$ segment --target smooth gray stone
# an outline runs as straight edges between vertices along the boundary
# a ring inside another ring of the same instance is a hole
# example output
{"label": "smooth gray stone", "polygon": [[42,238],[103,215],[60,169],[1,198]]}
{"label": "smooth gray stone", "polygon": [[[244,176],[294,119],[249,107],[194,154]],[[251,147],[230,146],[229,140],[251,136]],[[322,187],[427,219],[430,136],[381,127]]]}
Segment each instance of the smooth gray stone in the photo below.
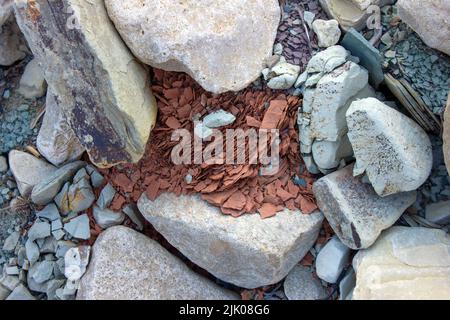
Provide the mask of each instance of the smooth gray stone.
{"label": "smooth gray stone", "polygon": [[64,225],[64,230],[66,231],[72,236],[78,239],[81,239],[86,240],[90,238],[90,234],[89,219],[86,213],[73,219],[69,222]]}

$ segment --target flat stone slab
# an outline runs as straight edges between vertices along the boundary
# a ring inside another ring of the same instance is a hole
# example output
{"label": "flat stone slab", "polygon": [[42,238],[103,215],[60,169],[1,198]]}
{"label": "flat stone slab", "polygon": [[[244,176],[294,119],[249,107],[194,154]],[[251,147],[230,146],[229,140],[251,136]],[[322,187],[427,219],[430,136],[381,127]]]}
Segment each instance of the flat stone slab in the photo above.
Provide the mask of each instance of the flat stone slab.
{"label": "flat stone slab", "polygon": [[92,257],[86,273],[81,279],[77,296],[77,300],[176,300],[181,299],[192,300],[196,299],[200,300],[213,299],[221,300],[238,299],[238,295],[220,287],[209,280],[200,276],[187,267],[183,262],[171,254],[155,241],[127,227],[117,226],[108,229],[99,236],[93,247]]}
{"label": "flat stone slab", "polygon": [[286,210],[268,219],[262,219],[256,214],[252,215],[248,214],[237,218],[222,214],[218,208],[210,205],[196,196],[177,196],[170,193],[164,193],[153,202],[149,200],[145,194],[138,200],[138,208],[147,220],[175,247],[190,260],[222,280],[246,288],[254,288],[276,283],[284,278],[289,272],[304,256],[315,242],[322,224],[323,216],[319,211],[309,215],[303,214],[299,211],[292,211]]}

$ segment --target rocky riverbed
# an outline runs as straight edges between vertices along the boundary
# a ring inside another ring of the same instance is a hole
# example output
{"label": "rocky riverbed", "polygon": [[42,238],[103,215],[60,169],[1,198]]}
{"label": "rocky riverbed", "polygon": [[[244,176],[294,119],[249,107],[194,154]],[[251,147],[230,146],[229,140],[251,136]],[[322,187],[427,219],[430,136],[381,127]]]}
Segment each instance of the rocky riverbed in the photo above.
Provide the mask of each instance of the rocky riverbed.
{"label": "rocky riverbed", "polygon": [[87,4],[74,0],[50,1],[0,1],[0,300],[97,300],[114,299],[281,300],[450,299],[450,124],[449,4],[442,2],[423,3],[417,0],[299,0],[213,1],[138,1],[94,0]]}

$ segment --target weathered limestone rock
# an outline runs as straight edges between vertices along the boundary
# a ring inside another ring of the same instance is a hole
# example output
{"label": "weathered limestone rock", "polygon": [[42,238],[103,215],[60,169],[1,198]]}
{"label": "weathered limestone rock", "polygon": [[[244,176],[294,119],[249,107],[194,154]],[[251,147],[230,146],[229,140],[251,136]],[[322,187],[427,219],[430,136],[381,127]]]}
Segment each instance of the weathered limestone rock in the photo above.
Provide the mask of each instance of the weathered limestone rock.
{"label": "weathered limestone rock", "polygon": [[336,283],[344,269],[349,262],[350,249],[341,242],[335,235],[333,238],[329,240],[326,244],[320,251],[316,259],[316,268],[317,276],[321,279],[329,283]]}
{"label": "weathered limestone rock", "polygon": [[150,90],[149,74],[135,59],[123,43],[107,15],[103,0],[88,1],[74,0],[52,1],[37,0],[35,1],[18,1],[15,6],[17,20],[34,54],[43,67],[44,75],[50,88],[57,96],[59,105],[63,109],[68,121],[82,144],[87,150],[92,161],[100,167],[107,167],[126,162],[137,162],[143,154],[150,132],[154,125],[157,111],[156,102]]}
{"label": "weathered limestone rock", "polygon": [[443,138],[443,149],[446,166],[450,176],[450,94],[449,94],[446,107],[444,114],[444,125]]}
{"label": "weathered limestone rock", "polygon": [[435,0],[426,2],[426,8],[424,8],[424,3],[420,0],[398,0],[397,5],[398,13],[401,19],[415,31],[428,46],[450,55],[450,2],[446,0]]}
{"label": "weathered limestone rock", "polygon": [[0,15],[0,66],[9,66],[20,60],[24,59],[28,51],[26,45],[25,40],[19,28],[13,15],[5,12],[1,12]]}
{"label": "weathered limestone rock", "polygon": [[42,97],[46,93],[47,85],[43,76],[42,70],[38,63],[37,59],[32,59],[26,66],[23,74],[20,81],[19,93],[23,95],[25,98],[30,99]]}
{"label": "weathered limestone rock", "polygon": [[296,265],[291,271],[286,278],[284,282],[284,290],[285,294],[289,300],[319,300],[327,298],[327,293],[325,289],[322,285],[319,279],[314,277],[312,271],[307,267]]}
{"label": "weathered limestone rock", "polygon": [[349,131],[348,135],[356,157],[356,164],[354,170],[354,175],[359,175],[365,172],[377,193],[381,196],[385,196],[401,192],[416,190],[427,180],[432,168],[432,149],[429,137],[417,123],[394,109],[373,98],[367,98],[353,102],[346,114],[347,123]]}
{"label": "weathered limestone rock", "polygon": [[52,90],[48,90],[46,100],[46,110],[36,143],[39,151],[47,160],[56,166],[79,159],[85,150],[76,136],[66,118],[62,109],[58,104],[57,98]]}
{"label": "weathered limestone rock", "polygon": [[353,260],[353,266],[357,275],[357,283],[353,295],[353,300],[389,300],[393,299],[408,300],[419,300],[450,299],[450,253],[448,249],[450,245],[450,237],[444,231],[424,228],[394,227],[383,233],[374,245],[369,249],[360,251]]}
{"label": "weathered limestone rock", "polygon": [[[126,2],[119,0],[105,0],[108,12],[117,29],[128,46],[141,61],[154,67],[170,71],[186,72],[194,78],[205,90],[216,93],[241,90],[257,79],[264,67],[264,60],[271,56],[280,18],[280,10],[277,0],[209,0],[203,1],[191,0],[183,1],[161,0],[156,2],[152,0],[131,0]],[[252,32],[242,32],[249,29]]]}
{"label": "weathered limestone rock", "polygon": [[245,215],[237,219],[222,214],[219,209],[210,205],[196,196],[177,196],[166,192],[160,196],[153,203],[144,194],[138,202],[138,208],[147,220],[175,247],[179,250],[189,259],[222,280],[246,288],[254,288],[275,283],[283,279],[299,260],[300,261],[315,242],[324,216],[319,211],[309,215],[286,210],[269,219],[261,219],[259,215]]}
{"label": "weathered limestone rock", "polygon": [[184,299],[189,300],[196,299],[200,300],[211,299],[223,300],[238,299],[237,295],[216,285],[208,279],[204,278],[190,270],[184,263],[167,251],[155,241],[129,228],[118,226],[104,231],[97,239],[92,250],[92,257],[86,273],[81,279],[80,286],[77,296],[77,300],[169,300]]}
{"label": "weathered limestone rock", "polygon": [[382,231],[392,226],[400,217],[409,206],[413,204],[416,199],[416,192],[401,193],[385,197],[381,197],[377,195],[370,184],[363,183],[360,178],[353,176],[353,164],[326,176],[314,183],[313,190],[319,207],[322,211],[333,229],[344,244],[353,249],[367,248],[374,243]]}
{"label": "weathered limestone rock", "polygon": [[287,63],[284,57],[270,69],[264,69],[269,70],[265,76],[265,79],[268,80],[267,85],[270,88],[276,90],[286,90],[292,87],[295,83],[298,77],[300,72],[300,68],[299,66]]}
{"label": "weathered limestone rock", "polygon": [[329,20],[318,19],[313,22],[312,27],[318,38],[318,46],[327,48],[331,46],[336,45],[339,41],[341,35],[341,31],[340,31],[338,22],[335,19]]}
{"label": "weathered limestone rock", "polygon": [[9,152],[8,158],[11,171],[13,174],[17,184],[19,191],[22,196],[27,197],[31,194],[33,187],[39,183],[45,178],[54,173],[57,169],[52,165],[25,152],[13,150]]}

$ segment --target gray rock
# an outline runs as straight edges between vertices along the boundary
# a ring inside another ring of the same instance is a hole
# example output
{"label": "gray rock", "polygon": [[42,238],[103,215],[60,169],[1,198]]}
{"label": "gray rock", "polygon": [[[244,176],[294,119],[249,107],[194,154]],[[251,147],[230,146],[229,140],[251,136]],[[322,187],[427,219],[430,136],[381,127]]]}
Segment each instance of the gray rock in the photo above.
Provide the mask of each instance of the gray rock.
{"label": "gray rock", "polygon": [[52,231],[52,235],[56,240],[60,240],[65,236],[65,232],[61,229],[54,231]]}
{"label": "gray rock", "polygon": [[34,186],[38,184],[56,171],[55,167],[48,163],[35,157],[30,154],[16,150],[10,151],[8,156],[9,160],[10,169],[13,174],[17,184],[20,194],[25,197],[29,196]]}
{"label": "gray rock", "polygon": [[36,220],[32,227],[28,230],[27,236],[29,241],[34,241],[38,239],[42,239],[47,237],[50,236],[51,232],[51,226],[48,222]]}
{"label": "gray rock", "polygon": [[52,236],[50,236],[46,238],[44,242],[40,247],[40,253],[43,254],[50,253],[54,253],[56,252],[57,244],[57,239],[56,239]]}
{"label": "gray rock", "polygon": [[2,24],[0,28],[0,52],[2,53],[0,56],[0,66],[9,66],[20,60],[24,59],[28,52],[26,45],[25,40],[17,24],[15,19],[13,15],[8,15],[8,19],[5,16],[0,19],[5,19]]}
{"label": "gray rock", "polygon": [[350,249],[341,242],[337,237],[333,237],[321,250],[318,255],[316,259],[316,271],[319,278],[329,283],[336,283],[338,279],[345,267],[349,262]]}
{"label": "gray rock", "polygon": [[70,208],[69,204],[68,195],[70,184],[69,182],[66,182],[61,189],[57,195],[55,196],[54,201],[63,216],[65,216],[70,213]]}
{"label": "gray rock", "polygon": [[438,203],[434,203],[427,205],[425,212],[425,216],[428,221],[432,222],[437,224],[444,225],[450,224],[450,201],[443,201]]}
{"label": "gray rock", "polygon": [[[192,271],[177,258],[168,252],[155,241],[129,228],[119,226],[108,229],[99,236],[93,247],[93,254],[86,273],[81,280],[77,296],[77,300],[146,300],[151,299],[160,300],[184,299],[188,300],[195,299],[238,299],[237,295],[218,286],[209,280],[200,276]],[[134,270],[130,274],[129,270]]]}
{"label": "gray rock", "polygon": [[352,103],[346,114],[347,123],[349,131],[348,135],[354,151],[356,160],[354,175],[359,175],[365,172],[378,195],[385,196],[397,193],[415,190],[421,186],[430,175],[433,160],[431,143],[429,137],[418,124],[401,113],[374,98],[365,98]]}
{"label": "gray rock", "polygon": [[91,207],[95,200],[95,196],[93,192],[92,188],[87,178],[83,177],[83,178],[74,184],[71,185],[68,190],[67,195],[68,208],[62,211],[64,212],[79,213],[86,210]]}
{"label": "gray rock", "polygon": [[16,231],[15,231],[7,237],[4,243],[3,247],[3,251],[7,251],[10,252],[15,250],[13,249],[15,249],[20,237],[20,233]]}
{"label": "gray rock", "polygon": [[27,258],[31,265],[33,265],[39,258],[39,254],[40,254],[38,245],[35,242],[28,239],[26,243],[25,242],[26,254]]}
{"label": "gray rock", "polygon": [[64,113],[62,108],[58,103],[57,97],[53,92],[51,88],[48,89],[46,100],[46,110],[39,133],[36,140],[36,146],[39,151],[48,161],[57,166],[77,160],[81,157],[85,150],[76,136]]}
{"label": "gray rock", "polygon": [[344,244],[353,249],[357,249],[366,248],[373,244],[382,231],[390,227],[397,221],[407,208],[415,202],[416,196],[416,192],[401,193],[385,197],[378,196],[371,185],[363,182],[360,178],[353,176],[353,164],[326,176],[315,182],[313,186],[313,191],[320,209],[324,214],[333,229]]}
{"label": "gray rock", "polygon": [[144,227],[145,220],[141,213],[140,213],[138,208],[137,205],[133,204],[128,204],[122,209],[123,213],[125,213],[136,226],[138,230],[142,231]]}
{"label": "gray rock", "polygon": [[0,279],[0,284],[2,285],[9,290],[12,291],[17,287],[20,283],[19,277],[15,276],[11,276],[9,275],[3,274],[1,278]]}
{"label": "gray rock", "polygon": [[110,206],[111,203],[116,193],[116,191],[110,183],[108,183],[102,190],[98,199],[96,203],[99,208],[101,209],[105,209]]}
{"label": "gray rock", "polygon": [[2,285],[0,283],[0,301],[5,300],[11,292],[12,291]]}
{"label": "gray rock", "polygon": [[104,180],[104,178],[98,171],[94,170],[90,175],[91,175],[91,181],[92,185],[94,188],[98,188],[103,184]]}
{"label": "gray rock", "polygon": [[[57,97],[58,102],[81,143],[87,150],[92,161],[100,166],[106,167],[125,162],[136,162],[142,157],[151,130],[155,123],[157,109],[156,102],[151,92],[148,72],[136,60],[124,44],[107,14],[103,1],[97,0],[88,3],[77,0],[61,0],[57,4],[42,0],[36,0],[39,7],[39,19],[35,19],[29,13],[28,2],[20,2],[15,4],[15,17],[34,55],[42,65],[44,76]],[[70,15],[65,12],[70,8],[77,14]],[[71,81],[61,81],[61,74]]]}
{"label": "gray rock", "polygon": [[[68,250],[77,246],[74,242],[68,241],[59,241],[58,244],[56,255],[56,257],[64,259],[65,255]],[[61,270],[64,272],[64,269]],[[64,263],[64,260],[63,261]]]}
{"label": "gray rock", "polygon": [[57,208],[55,204],[51,203],[52,204],[47,205],[44,209],[36,213],[36,215],[37,217],[46,219],[50,221],[51,222],[58,220],[60,220],[61,217]]}
{"label": "gray rock", "polygon": [[86,240],[90,238],[90,234],[89,219],[86,213],[73,219],[69,222],[64,225],[64,230],[70,234],[74,238]]}
{"label": "gray rock", "polygon": [[37,59],[32,59],[26,66],[23,74],[20,80],[20,84],[18,92],[26,98],[29,99],[33,99],[42,97],[45,94],[47,87],[46,81],[45,81],[42,70],[38,63]]}
{"label": "gray rock", "polygon": [[339,284],[339,300],[351,300],[351,296],[354,289],[356,285],[356,275],[353,269],[354,268],[349,268],[345,275],[342,279]]}
{"label": "gray rock", "polygon": [[41,205],[46,205],[52,201],[66,182],[70,180],[73,176],[81,167],[85,166],[85,163],[81,161],[77,161],[72,163],[65,165],[57,170],[52,174],[46,176],[34,187],[32,192],[31,197],[34,203]]}
{"label": "gray rock", "polygon": [[53,261],[49,261],[43,260],[45,261],[38,262],[33,265],[30,269],[29,272],[29,276],[33,278],[36,283],[41,284],[47,281],[52,277],[53,271],[55,264]]}
{"label": "gray rock", "polygon": [[235,122],[236,118],[234,115],[221,109],[219,110],[209,114],[205,117],[204,116],[203,123],[204,125],[210,128],[218,128],[229,125]]}
{"label": "gray rock", "polygon": [[36,300],[36,299],[29,291],[24,285],[20,284],[20,285],[16,287],[6,299],[7,300]]}
{"label": "gray rock", "polygon": [[116,212],[108,209],[102,209],[97,206],[93,206],[93,215],[96,222],[101,228],[105,229],[114,226],[119,225],[124,221],[125,217],[124,213],[120,212]]}
{"label": "gray rock", "polygon": [[325,289],[322,285],[319,279],[315,278],[310,268],[298,265],[290,271],[284,282],[284,290],[285,294],[289,300],[321,300],[327,298],[327,293]]}
{"label": "gray rock", "polygon": [[8,171],[8,166],[7,159],[5,157],[1,156],[0,157],[0,173],[3,173]]}
{"label": "gray rock", "polygon": [[56,300],[56,290],[64,286],[65,282],[65,280],[59,280],[55,279],[47,282],[47,287],[46,291],[47,299],[50,300]]}
{"label": "gray rock", "polygon": [[63,225],[60,219],[59,219],[52,221],[51,226],[51,228],[52,232],[63,228]]}
{"label": "gray rock", "polygon": [[[314,243],[317,238],[324,216],[318,211],[310,215],[305,215],[298,211],[294,212],[286,210],[269,219],[263,219],[257,214],[247,214],[238,219],[222,214],[218,208],[210,205],[196,196],[177,196],[170,193],[164,193],[152,202],[144,195],[138,200],[138,208],[147,220],[175,247],[179,250],[189,259],[222,280],[246,288],[253,288],[276,283],[284,278],[297,262],[302,259]],[[246,264],[245,270],[241,267]]]}

